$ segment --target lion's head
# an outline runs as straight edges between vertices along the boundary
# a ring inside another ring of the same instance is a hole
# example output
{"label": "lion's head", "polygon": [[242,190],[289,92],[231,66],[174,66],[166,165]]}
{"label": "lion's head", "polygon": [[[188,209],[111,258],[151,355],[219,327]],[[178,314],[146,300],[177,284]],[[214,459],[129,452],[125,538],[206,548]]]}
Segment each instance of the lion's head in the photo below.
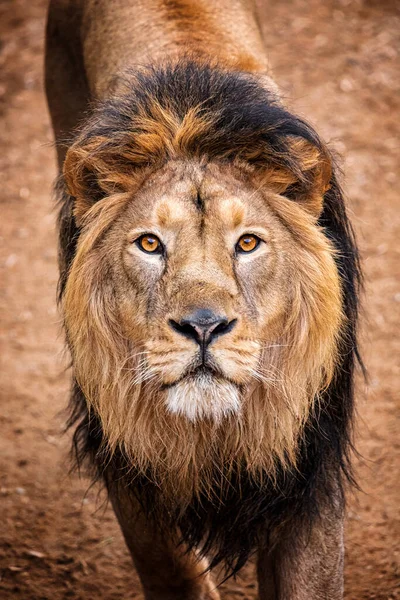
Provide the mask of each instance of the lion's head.
{"label": "lion's head", "polygon": [[72,354],[75,374],[91,408],[98,413],[110,451],[119,447],[136,465],[162,485],[180,489],[183,494],[210,487],[216,464],[225,469],[242,463],[250,473],[273,472],[276,463],[295,464],[297,441],[310,410],[333,375],[342,320],[341,286],[333,246],[318,222],[331,175],[330,156],[308,126],[287,114],[253,77],[181,64],[168,79],[168,69],[133,76],[129,93],[101,105],[68,151],[64,174],[69,192],[75,199],[75,218],[81,228],[77,248],[67,279],[63,303],[67,335]]}

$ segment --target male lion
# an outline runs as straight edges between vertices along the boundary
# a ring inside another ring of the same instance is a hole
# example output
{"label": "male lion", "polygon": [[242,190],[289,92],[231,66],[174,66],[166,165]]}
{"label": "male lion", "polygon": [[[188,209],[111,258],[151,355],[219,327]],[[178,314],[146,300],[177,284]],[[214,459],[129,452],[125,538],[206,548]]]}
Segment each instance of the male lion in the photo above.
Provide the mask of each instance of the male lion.
{"label": "male lion", "polygon": [[349,454],[353,399],[353,370],[356,357],[357,292],[360,278],[356,248],[329,151],[310,126],[286,110],[267,71],[265,53],[252,0],[51,0],[47,32],[46,87],[57,144],[60,173],[60,297],[74,373],[71,425],[76,425],[75,444],[78,461],[86,458],[105,483],[148,600],[219,598],[209,569],[223,563],[228,575],[236,572],[254,551],[258,551],[259,596],[264,600],[342,599],[344,481],[350,478]]}

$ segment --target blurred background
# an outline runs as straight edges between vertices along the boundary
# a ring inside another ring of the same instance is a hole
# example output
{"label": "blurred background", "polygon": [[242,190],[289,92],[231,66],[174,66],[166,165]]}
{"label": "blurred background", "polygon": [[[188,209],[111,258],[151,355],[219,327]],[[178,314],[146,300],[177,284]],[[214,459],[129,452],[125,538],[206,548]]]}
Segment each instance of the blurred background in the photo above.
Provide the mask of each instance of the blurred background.
{"label": "blurred background", "polygon": [[[55,301],[57,280],[55,214],[51,185],[56,175],[54,149],[43,89],[43,52],[46,0],[0,0],[0,350],[1,370],[0,393],[0,598],[20,600],[60,600],[66,598],[93,600],[142,599],[138,581],[110,507],[96,489],[88,489],[88,482],[68,475],[69,435],[61,436],[68,393],[67,361],[62,355],[63,341]],[[358,480],[363,491],[349,493],[346,535],[346,599],[391,600],[400,598],[399,454],[400,260],[400,208],[398,179],[400,158],[400,2],[393,0],[260,0],[260,5],[273,74],[291,108],[310,121],[342,156],[349,210],[360,244],[366,278],[362,340],[363,351],[369,374],[368,388],[359,377],[358,398],[357,447],[362,457],[355,458]],[[234,600],[257,598],[253,568],[250,564],[236,580],[223,584],[223,598]]]}

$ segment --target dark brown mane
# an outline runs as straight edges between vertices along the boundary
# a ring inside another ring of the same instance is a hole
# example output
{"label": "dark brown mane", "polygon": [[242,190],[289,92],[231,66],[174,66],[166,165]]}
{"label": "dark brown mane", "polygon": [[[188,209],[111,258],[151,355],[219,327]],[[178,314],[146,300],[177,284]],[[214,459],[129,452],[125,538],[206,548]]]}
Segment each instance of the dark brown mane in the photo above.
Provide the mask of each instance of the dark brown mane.
{"label": "dark brown mane", "polygon": [[94,202],[110,192],[132,190],[132,178],[142,169],[155,168],[170,159],[178,157],[228,161],[240,161],[257,171],[268,171],[268,183],[280,189],[292,186],[289,193],[296,196],[309,195],[312,190],[316,170],[326,167],[329,162],[326,149],[309,125],[287,112],[257,76],[231,71],[192,61],[182,61],[175,65],[144,69],[135,73],[127,73],[118,95],[99,104],[76,138],[67,156],[64,171],[71,193],[85,204],[89,198]]}

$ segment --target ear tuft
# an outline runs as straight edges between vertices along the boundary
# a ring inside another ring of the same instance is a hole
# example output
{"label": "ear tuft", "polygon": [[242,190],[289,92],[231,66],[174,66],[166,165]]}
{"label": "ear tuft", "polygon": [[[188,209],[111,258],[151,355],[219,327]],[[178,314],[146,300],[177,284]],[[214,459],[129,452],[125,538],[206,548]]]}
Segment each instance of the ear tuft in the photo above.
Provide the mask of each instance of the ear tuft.
{"label": "ear tuft", "polygon": [[265,183],[275,191],[300,204],[317,219],[320,215],[323,209],[324,195],[329,188],[332,174],[332,162],[327,151],[323,147],[319,147],[304,138],[289,136],[287,140],[288,152],[289,156],[285,166],[277,165],[267,169],[265,173]]}
{"label": "ear tuft", "polygon": [[69,194],[75,199],[74,214],[76,221],[79,224],[89,209],[98,201],[107,196],[115,193],[127,191],[132,183],[132,177],[128,177],[121,160],[112,151],[107,152],[107,139],[100,137],[96,137],[83,142],[79,139],[73,144],[67,152],[64,163],[63,172]]}

